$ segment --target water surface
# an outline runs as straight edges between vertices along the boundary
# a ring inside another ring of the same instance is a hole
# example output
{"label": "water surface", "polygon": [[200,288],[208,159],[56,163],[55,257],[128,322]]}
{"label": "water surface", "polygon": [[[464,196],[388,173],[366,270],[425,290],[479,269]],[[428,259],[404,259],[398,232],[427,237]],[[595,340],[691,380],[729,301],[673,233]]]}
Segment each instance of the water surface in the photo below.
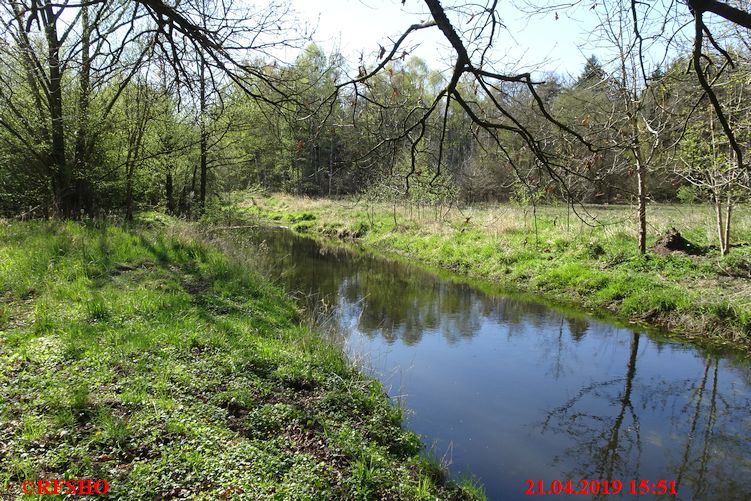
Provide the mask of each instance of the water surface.
{"label": "water surface", "polygon": [[[675,480],[679,494],[668,499],[751,499],[751,366],[739,357],[713,355],[689,345],[668,342],[653,336],[582,315],[500,294],[487,293],[469,285],[442,278],[411,265],[326,246],[283,230],[262,230],[252,238],[264,241],[285,286],[315,300],[346,333],[346,353],[384,383],[391,397],[398,398],[409,411],[406,426],[420,434],[431,453],[450,462],[449,471],[456,478],[469,471],[482,482],[490,500],[547,498],[525,495],[528,480],[543,480],[547,489],[553,480],[618,479],[624,483],[623,494],[602,499],[628,499],[628,480]],[[653,499],[651,494],[637,498]]]}

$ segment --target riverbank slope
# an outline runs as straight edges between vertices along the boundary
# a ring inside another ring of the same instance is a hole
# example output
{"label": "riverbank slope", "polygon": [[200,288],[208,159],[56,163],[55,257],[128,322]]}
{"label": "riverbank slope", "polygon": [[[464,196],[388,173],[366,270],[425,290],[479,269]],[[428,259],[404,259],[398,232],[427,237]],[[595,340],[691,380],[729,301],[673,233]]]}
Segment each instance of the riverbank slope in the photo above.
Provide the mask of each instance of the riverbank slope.
{"label": "riverbank slope", "polygon": [[391,405],[380,384],[350,367],[340,351],[307,326],[290,300],[253,270],[253,255],[244,262],[234,261],[197,238],[188,225],[168,225],[156,231],[101,224],[68,222],[0,223],[0,493],[21,498],[21,482],[27,479],[91,478],[108,480],[113,497],[127,499],[162,499],[191,496],[196,499],[226,499],[240,495],[253,499],[469,499],[480,496],[468,482],[461,488],[446,480],[440,469],[420,456],[420,438],[402,429],[402,411]]}
{"label": "riverbank slope", "polygon": [[707,345],[751,349],[751,227],[747,210],[736,213],[734,239],[739,244],[724,258],[713,248],[712,217],[708,207],[656,206],[650,209],[650,244],[673,227],[697,245],[700,255],[677,253],[663,256],[650,252],[643,256],[638,255],[633,211],[627,207],[588,207],[587,211],[602,224],[595,226],[585,224],[564,207],[538,207],[534,218],[531,208],[508,206],[478,207],[460,210],[443,207],[409,206],[350,200],[313,199],[286,195],[262,196],[244,193],[233,204],[250,216],[287,225],[296,232],[328,238],[352,240],[374,251],[395,253],[434,267],[451,270],[472,277],[497,283],[511,290],[527,292],[556,302],[595,310],[605,309],[628,321],[664,328],[680,338],[691,339]]}

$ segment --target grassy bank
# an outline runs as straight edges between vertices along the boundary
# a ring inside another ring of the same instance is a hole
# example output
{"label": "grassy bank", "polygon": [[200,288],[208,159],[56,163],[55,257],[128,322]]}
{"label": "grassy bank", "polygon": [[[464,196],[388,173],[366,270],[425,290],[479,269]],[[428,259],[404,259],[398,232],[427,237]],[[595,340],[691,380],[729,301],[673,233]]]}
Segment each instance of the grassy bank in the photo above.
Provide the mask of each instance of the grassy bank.
{"label": "grassy bank", "polygon": [[166,499],[174,497],[276,499],[471,499],[471,484],[460,488],[447,482],[437,467],[419,456],[419,437],[401,428],[402,411],[390,404],[380,385],[348,366],[341,353],[308,327],[286,296],[247,268],[249,263],[236,262],[175,227],[154,231],[58,222],[0,223],[0,490],[11,498],[21,495],[19,483],[25,479],[102,478],[110,483],[110,494],[123,499]]}
{"label": "grassy bank", "polygon": [[635,211],[628,207],[588,207],[587,211],[598,220],[596,225],[585,224],[565,207],[538,207],[535,219],[531,209],[506,205],[461,209],[407,206],[349,200],[312,199],[282,195],[262,196],[243,195],[236,203],[247,214],[287,225],[297,232],[357,241],[369,249],[400,254],[432,266],[495,282],[512,290],[520,290],[562,303],[593,309],[606,309],[624,319],[665,328],[684,338],[692,338],[706,344],[750,348],[751,344],[751,224],[748,208],[736,211],[733,238],[738,245],[722,258],[713,246],[714,240],[712,213],[710,207],[654,206],[649,209],[651,243],[673,226],[698,246],[703,255],[674,254],[663,257],[652,253],[642,256],[637,253]]}

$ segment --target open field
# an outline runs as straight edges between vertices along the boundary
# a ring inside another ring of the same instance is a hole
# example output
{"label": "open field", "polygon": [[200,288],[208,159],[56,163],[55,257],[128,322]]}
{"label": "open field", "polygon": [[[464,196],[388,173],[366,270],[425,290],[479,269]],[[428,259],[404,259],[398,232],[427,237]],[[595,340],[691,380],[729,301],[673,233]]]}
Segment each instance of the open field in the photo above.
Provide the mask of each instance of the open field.
{"label": "open field", "polygon": [[247,213],[265,220],[280,221],[298,232],[355,241],[375,251],[396,253],[435,267],[451,270],[563,303],[594,309],[604,308],[630,321],[663,327],[683,338],[692,338],[706,344],[751,347],[751,220],[748,208],[739,208],[735,214],[731,240],[736,244],[727,256],[720,256],[715,244],[715,230],[712,208],[705,206],[655,205],[648,209],[650,244],[674,227],[699,248],[700,256],[681,253],[662,256],[649,252],[642,257],[637,251],[635,209],[631,207],[587,207],[577,209],[581,213],[587,212],[586,223],[565,207],[537,207],[535,218],[532,209],[506,205],[463,208],[403,206],[352,200],[311,199],[286,195],[261,196],[246,194],[235,197],[234,203]]}
{"label": "open field", "polygon": [[20,483],[26,479],[105,478],[115,499],[166,499],[171,497],[277,499],[469,499],[483,496],[468,482],[461,488],[447,481],[440,468],[420,455],[420,438],[402,429],[402,410],[391,405],[380,384],[366,377],[347,364],[341,352],[311,329],[283,292],[268,284],[254,268],[252,255],[244,262],[231,259],[200,240],[191,227],[171,223],[154,231],[90,223],[42,222],[0,224],[0,489],[10,498],[21,497]]}

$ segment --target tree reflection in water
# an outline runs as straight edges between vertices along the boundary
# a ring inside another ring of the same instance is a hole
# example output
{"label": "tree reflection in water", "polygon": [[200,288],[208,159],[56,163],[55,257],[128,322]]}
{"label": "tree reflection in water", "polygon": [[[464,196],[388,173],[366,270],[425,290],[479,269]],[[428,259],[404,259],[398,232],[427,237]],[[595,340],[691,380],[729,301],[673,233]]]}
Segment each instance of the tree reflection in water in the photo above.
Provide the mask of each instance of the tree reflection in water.
{"label": "tree reflection in water", "polygon": [[[636,380],[640,334],[635,332],[631,339],[623,378],[590,383],[562,405],[548,412],[541,426],[542,433],[568,434],[574,444],[553,461],[574,465],[566,476],[573,479],[622,480],[626,489],[627,480],[645,478],[641,473],[642,462],[654,459],[644,457],[639,410],[648,409],[664,417],[673,409],[671,438],[682,443],[680,447],[671,447],[664,451],[669,454],[666,480],[675,480],[678,499],[718,499],[718,493],[722,493],[722,499],[749,499],[751,466],[747,412],[751,404],[747,398],[735,402],[735,395],[722,395],[718,388],[719,359],[706,357],[702,375],[698,380],[690,379],[679,384],[644,384]],[[720,433],[716,428],[718,419],[724,420]],[[601,495],[597,499],[609,499],[613,496]],[[636,406],[634,395],[637,391],[639,398]],[[607,404],[598,406],[597,399]],[[660,479],[648,479],[654,483]]]}
{"label": "tree reflection in water", "polygon": [[[574,438],[575,447],[565,452],[578,459],[577,470],[569,473],[569,478],[598,479],[604,480],[634,478],[638,478],[641,449],[641,440],[639,422],[632,401],[632,395],[640,335],[635,332],[631,339],[625,377],[593,383],[581,389],[575,396],[559,407],[549,412],[542,425],[542,432],[566,433]],[[588,405],[586,410],[579,405],[586,399],[603,398],[608,401],[610,407],[614,407],[618,410],[613,416],[605,416],[591,413],[591,409],[600,409],[601,406]],[[627,426],[623,426],[628,417]]]}
{"label": "tree reflection in water", "polygon": [[471,286],[425,272],[411,266],[324,245],[286,233],[277,233],[264,238],[281,280],[288,289],[297,290],[313,309],[320,308],[357,347],[352,351],[358,358],[379,357],[372,372],[391,388],[391,378],[399,377],[399,395],[407,394],[406,404],[414,413],[408,423],[430,443],[453,444],[452,457],[458,466],[480,474],[491,499],[524,499],[521,478],[556,479],[621,480],[627,493],[630,480],[675,480],[680,499],[751,499],[751,371],[747,363],[736,364],[703,352],[540,304],[483,292]]}

